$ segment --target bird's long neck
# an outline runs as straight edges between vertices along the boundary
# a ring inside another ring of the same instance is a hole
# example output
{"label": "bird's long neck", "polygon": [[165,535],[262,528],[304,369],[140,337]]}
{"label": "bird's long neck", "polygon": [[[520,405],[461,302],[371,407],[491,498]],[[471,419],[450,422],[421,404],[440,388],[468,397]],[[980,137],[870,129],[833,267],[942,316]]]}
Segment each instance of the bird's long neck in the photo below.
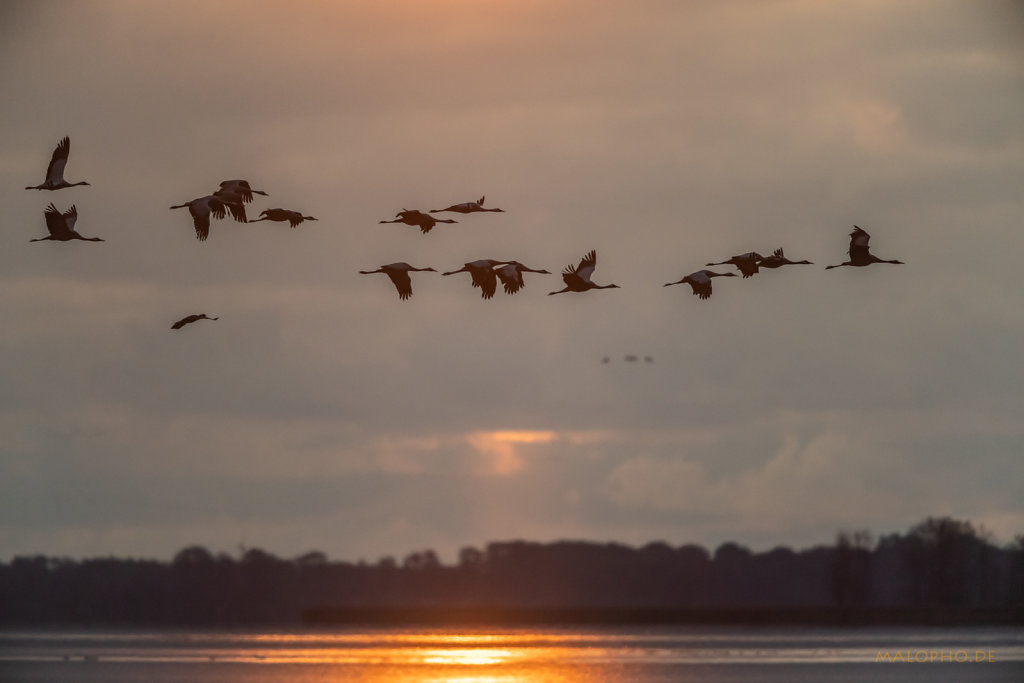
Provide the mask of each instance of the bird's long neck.
{"label": "bird's long neck", "polygon": [[30,242],[35,242],[48,240],[52,240],[54,238],[51,236],[45,236],[47,237],[31,239]]}

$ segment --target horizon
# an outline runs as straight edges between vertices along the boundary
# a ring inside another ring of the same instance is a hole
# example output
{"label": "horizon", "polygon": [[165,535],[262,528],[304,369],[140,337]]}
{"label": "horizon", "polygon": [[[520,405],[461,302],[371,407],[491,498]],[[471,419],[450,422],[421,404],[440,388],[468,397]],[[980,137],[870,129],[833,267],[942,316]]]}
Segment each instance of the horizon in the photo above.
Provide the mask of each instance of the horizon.
{"label": "horizon", "polygon": [[236,544],[233,554],[227,550],[195,544],[189,544],[175,550],[172,555],[161,557],[144,556],[134,557],[111,555],[86,557],[48,556],[39,553],[14,556],[0,562],[8,564],[19,557],[43,556],[52,559],[80,562],[103,559],[152,561],[170,563],[183,551],[201,547],[217,559],[222,556],[239,562],[249,550],[264,552],[281,561],[292,562],[313,553],[322,553],[328,562],[344,564],[365,564],[372,567],[390,559],[400,566],[407,557],[424,552],[432,552],[442,566],[457,567],[460,563],[459,553],[468,547],[485,553],[489,546],[520,543],[543,546],[566,544],[576,544],[600,546],[616,546],[637,552],[648,546],[663,544],[674,550],[695,546],[707,552],[709,560],[713,561],[717,550],[724,546],[734,545],[755,555],[768,554],[778,550],[789,550],[797,554],[837,547],[840,534],[866,532],[870,546],[865,549],[871,552],[877,551],[882,539],[907,536],[919,525],[932,520],[948,519],[968,524],[981,540],[997,549],[1010,551],[1019,550],[1024,542],[1024,534],[1019,534],[1013,539],[1005,540],[994,537],[983,525],[976,526],[969,520],[956,520],[951,518],[928,516],[907,530],[878,533],[865,529],[839,529],[829,542],[819,542],[802,546],[783,544],[762,548],[753,548],[733,540],[724,540],[710,544],[687,541],[671,543],[659,538],[636,544],[617,541],[579,538],[565,538],[541,541],[522,538],[492,539],[480,544],[466,544],[451,552],[452,557],[446,563],[446,554],[433,548],[417,547],[401,552],[386,553],[375,558],[356,558],[336,557],[315,547],[289,556],[281,555],[268,548],[258,545]]}

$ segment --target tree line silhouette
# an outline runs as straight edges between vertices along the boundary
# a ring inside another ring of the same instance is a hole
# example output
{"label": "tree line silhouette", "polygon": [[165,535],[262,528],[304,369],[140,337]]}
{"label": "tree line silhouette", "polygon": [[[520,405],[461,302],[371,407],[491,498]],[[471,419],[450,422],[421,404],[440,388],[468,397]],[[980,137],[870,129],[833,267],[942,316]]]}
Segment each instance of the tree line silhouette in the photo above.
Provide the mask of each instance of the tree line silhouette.
{"label": "tree line silhouette", "polygon": [[710,617],[717,613],[746,615],[805,610],[831,614],[913,613],[922,614],[981,611],[1006,623],[1021,623],[1024,618],[1024,534],[1007,547],[996,546],[987,531],[964,520],[930,517],[901,534],[884,535],[875,542],[868,531],[839,531],[834,545],[795,551],[782,546],[760,554],[729,541],[710,551],[694,543],[675,547],[659,541],[636,548],[617,543],[508,541],[461,549],[456,564],[444,565],[431,549],[410,553],[400,561],[388,556],[374,563],[333,561],[318,550],[285,560],[257,548],[242,549],[237,558],[194,545],[179,551],[170,563],[145,559],[18,557],[0,567],[0,626],[102,625],[111,626],[240,626],[385,619],[435,611],[466,615],[475,610],[521,610],[557,614],[651,615],[677,613]]}

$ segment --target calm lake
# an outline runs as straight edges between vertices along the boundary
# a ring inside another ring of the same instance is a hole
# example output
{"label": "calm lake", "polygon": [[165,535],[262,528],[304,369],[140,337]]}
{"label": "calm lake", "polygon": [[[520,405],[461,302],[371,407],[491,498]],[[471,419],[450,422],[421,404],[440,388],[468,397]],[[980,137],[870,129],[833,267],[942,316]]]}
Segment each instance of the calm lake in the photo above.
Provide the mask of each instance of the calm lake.
{"label": "calm lake", "polygon": [[0,681],[109,682],[124,681],[218,683],[310,683],[320,681],[351,681],[499,683],[654,682],[685,681],[801,683],[943,681],[985,681],[1013,683],[1024,681],[1024,628],[975,628],[953,629],[871,628],[856,629],[649,627],[645,628],[439,629],[376,628],[278,632],[226,631],[128,631],[26,632],[0,631]]}

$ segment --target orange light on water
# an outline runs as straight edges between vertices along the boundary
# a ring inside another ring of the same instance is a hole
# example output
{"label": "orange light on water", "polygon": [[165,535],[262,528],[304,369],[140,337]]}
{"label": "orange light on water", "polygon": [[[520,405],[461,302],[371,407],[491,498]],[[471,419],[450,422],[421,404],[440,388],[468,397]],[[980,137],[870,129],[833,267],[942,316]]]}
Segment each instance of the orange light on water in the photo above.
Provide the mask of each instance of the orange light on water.
{"label": "orange light on water", "polygon": [[481,648],[451,648],[453,649],[428,650],[423,653],[423,662],[429,664],[462,665],[487,665],[508,663],[515,657],[513,652],[505,649]]}

